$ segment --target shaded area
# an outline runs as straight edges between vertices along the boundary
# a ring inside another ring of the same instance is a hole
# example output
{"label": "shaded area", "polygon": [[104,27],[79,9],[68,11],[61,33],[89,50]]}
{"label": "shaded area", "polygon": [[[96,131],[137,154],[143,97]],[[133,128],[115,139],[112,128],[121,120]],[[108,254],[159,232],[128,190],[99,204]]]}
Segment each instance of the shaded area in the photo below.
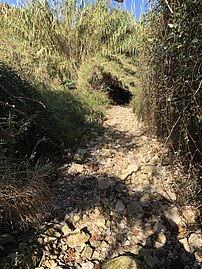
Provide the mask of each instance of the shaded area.
{"label": "shaded area", "polygon": [[[75,249],[72,247],[62,248],[68,238],[66,240],[60,229],[65,223],[71,230],[80,227],[81,231],[88,235],[90,238],[86,245],[90,246],[93,239],[96,241],[107,242],[106,250],[100,260],[103,264],[108,260],[118,256],[128,256],[138,260],[141,265],[136,268],[159,269],[163,268],[168,269],[185,268],[200,268],[192,254],[188,253],[187,251],[179,240],[179,227],[170,219],[166,216],[165,212],[172,209],[174,205],[156,191],[152,189],[152,177],[158,177],[158,173],[148,177],[149,182],[140,186],[138,181],[132,182],[130,176],[124,181],[110,173],[103,173],[102,163],[92,163],[92,157],[97,148],[103,148],[103,143],[109,146],[111,151],[125,152],[131,147],[138,148],[137,137],[142,134],[135,136],[130,136],[125,133],[111,128],[107,131],[112,135],[107,137],[105,141],[97,139],[89,146],[89,150],[83,160],[77,161],[78,157],[74,155],[74,160],[79,168],[83,167],[83,171],[73,171],[69,169],[72,165],[66,165],[60,170],[59,179],[53,183],[53,188],[56,192],[57,198],[57,202],[53,212],[53,217],[48,220],[37,233],[35,244],[33,240],[32,256],[37,248],[41,250],[46,248],[46,257],[42,256],[36,260],[35,266],[39,266],[39,261],[43,257],[48,259],[52,255],[58,255],[58,248],[60,251],[60,262],[63,268],[74,268],[74,257]],[[23,263],[23,255],[30,259],[30,251],[28,251],[28,244],[25,249],[20,250],[21,258]],[[115,210],[117,205],[117,201],[121,201],[125,207],[122,211]],[[19,243],[26,243],[26,238],[18,237]],[[97,231],[93,229],[99,222],[101,226]],[[10,263],[11,268],[18,268]],[[53,231],[60,234],[55,236]],[[50,233],[50,227],[52,230],[52,236]],[[127,244],[130,238],[131,243]],[[20,269],[26,266],[21,265]],[[98,216],[95,212],[99,212]],[[119,143],[122,143],[118,148]]]}
{"label": "shaded area", "polygon": [[115,85],[110,85],[107,89],[108,95],[113,104],[120,105],[127,104],[131,101],[132,97],[132,93],[129,91],[119,86]]}
{"label": "shaded area", "polygon": [[0,224],[9,223],[14,229],[16,222],[20,225],[37,224],[46,214],[52,206],[52,196],[47,182],[50,178],[50,173],[53,169],[50,164],[50,160],[57,160],[63,153],[65,148],[75,149],[80,144],[85,136],[87,137],[89,128],[97,126],[94,122],[88,123],[85,117],[91,114],[90,108],[84,104],[67,89],[61,88],[56,90],[47,88],[44,84],[34,85],[30,82],[23,79],[12,69],[4,63],[0,62]]}
{"label": "shaded area", "polygon": [[86,129],[91,126],[86,121],[86,116],[91,114],[90,108],[80,102],[79,98],[74,96],[72,92],[62,86],[57,90],[47,88],[44,84],[34,85],[28,81],[24,80],[13,70],[3,63],[0,63],[0,117],[1,121],[0,126],[1,152],[5,152],[13,157],[21,158],[26,156],[30,157],[34,155],[39,158],[43,155],[51,156],[54,150],[55,155],[66,147],[77,147],[78,141],[81,141]]}
{"label": "shaded area", "polygon": [[121,81],[119,81],[117,77],[113,77],[111,73],[109,72],[104,72],[103,70],[103,81],[106,88],[107,93],[109,97],[112,102],[112,104],[118,105],[129,104],[129,103],[132,98],[133,94],[125,87]]}

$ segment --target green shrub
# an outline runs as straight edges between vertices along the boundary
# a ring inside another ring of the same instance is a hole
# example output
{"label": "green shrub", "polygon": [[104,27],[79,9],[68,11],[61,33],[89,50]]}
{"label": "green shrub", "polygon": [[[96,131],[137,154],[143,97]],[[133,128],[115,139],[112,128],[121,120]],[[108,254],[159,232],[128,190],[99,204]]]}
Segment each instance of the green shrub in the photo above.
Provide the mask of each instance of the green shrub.
{"label": "green shrub", "polygon": [[201,54],[202,42],[200,37],[201,27],[202,5],[200,1],[190,0],[183,1],[180,0],[173,2],[158,1],[157,4],[140,23],[139,29],[142,33],[139,38],[139,51],[141,71],[142,87],[136,101],[140,104],[138,114],[147,122],[151,129],[161,137],[165,138],[174,151],[192,162],[194,160],[200,163],[202,152],[202,139],[201,108],[202,104],[201,91]]}

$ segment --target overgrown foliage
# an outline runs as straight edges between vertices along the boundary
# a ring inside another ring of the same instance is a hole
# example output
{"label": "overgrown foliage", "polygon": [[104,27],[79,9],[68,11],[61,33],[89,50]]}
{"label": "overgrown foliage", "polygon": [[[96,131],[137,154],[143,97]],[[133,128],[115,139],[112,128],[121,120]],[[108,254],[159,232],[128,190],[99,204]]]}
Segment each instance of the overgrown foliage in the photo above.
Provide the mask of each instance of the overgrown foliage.
{"label": "overgrown foliage", "polygon": [[139,53],[141,87],[135,99],[135,109],[138,114],[148,125],[152,133],[156,134],[166,142],[171,148],[179,165],[180,160],[185,169],[185,174],[183,178],[178,178],[175,183],[180,195],[181,204],[198,202],[200,207],[201,183],[200,175],[201,171],[202,149],[202,123],[201,119],[202,107],[202,76],[201,60],[202,56],[202,41],[201,37],[202,31],[201,19],[202,15],[202,5],[201,1],[193,0],[187,0],[167,1],[159,0],[155,6],[149,11],[147,15],[142,17],[138,29],[138,55]]}
{"label": "overgrown foliage", "polygon": [[[0,115],[1,119],[0,126],[0,157],[3,161],[0,165],[6,169],[1,175],[1,189],[2,193],[1,200],[2,209],[5,216],[11,216],[10,220],[19,222],[26,225],[32,222],[31,217],[41,220],[41,216],[38,211],[42,205],[42,216],[46,210],[43,206],[50,196],[50,190],[45,187],[44,179],[47,175],[29,176],[24,173],[24,163],[28,163],[27,171],[35,171],[36,161],[40,161],[42,156],[53,159],[59,153],[67,148],[76,149],[92,128],[97,128],[104,115],[105,108],[109,103],[106,86],[103,79],[103,72],[100,67],[101,63],[96,63],[95,59],[102,54],[102,63],[109,61],[109,56],[117,54],[133,54],[135,50],[135,21],[134,16],[125,10],[121,10],[117,7],[111,8],[109,3],[102,1],[80,3],[75,0],[57,2],[45,1],[29,1],[18,7],[0,3],[0,33],[1,37],[0,44]],[[42,187],[38,197],[34,195],[41,183]],[[5,160],[14,160],[15,167]],[[27,203],[31,196],[33,201],[26,207]],[[9,203],[5,198],[11,199]],[[15,195],[17,200],[12,200]],[[32,207],[32,213],[28,212]],[[93,72],[97,68],[98,72]],[[99,75],[102,79],[97,79]]]}
{"label": "overgrown foliage", "polygon": [[[104,114],[104,108],[107,103],[104,86],[100,84],[97,88],[95,93],[91,83],[93,74],[87,73],[92,71],[88,66],[94,56],[102,54],[109,55],[116,53],[125,53],[130,54],[134,52],[135,48],[135,20],[133,15],[124,10],[115,7],[111,9],[110,5],[104,1],[98,1],[91,3],[80,4],[74,0],[61,2],[60,4],[50,3],[46,1],[39,1],[29,2],[20,7],[1,5],[1,18],[0,31],[2,38],[2,42],[0,48],[1,56],[1,60],[21,74],[22,78],[34,84],[39,96],[40,102],[33,102],[33,107],[37,105],[36,110],[40,109],[39,113],[42,120],[40,128],[48,128],[50,132],[48,136],[57,140],[68,146],[75,145],[75,138],[80,137],[82,131],[76,128],[80,126],[82,130],[86,122],[99,121]],[[31,91],[26,91],[27,97],[31,98]],[[39,134],[38,141],[33,141],[35,144],[43,138]],[[46,108],[43,110],[43,104],[39,105],[42,100]],[[30,123],[28,117],[27,122],[27,127]],[[44,118],[44,113],[49,116]],[[5,94],[4,99],[9,98]],[[8,122],[8,113],[6,122]],[[29,141],[34,139],[28,138]],[[46,120],[46,124],[42,123]]]}
{"label": "overgrown foliage", "polygon": [[141,92],[138,101],[140,106],[139,113],[148,124],[152,130],[162,137],[166,137],[176,154],[183,156],[192,161],[200,162],[202,155],[202,135],[201,106],[202,106],[201,83],[201,51],[202,47],[201,34],[201,25],[202,5],[199,1],[191,0],[181,1],[159,1],[157,5],[148,14],[146,18],[143,18],[140,29],[142,32],[140,43],[144,42],[145,46],[140,46],[140,61],[142,68],[142,80],[144,89]]}

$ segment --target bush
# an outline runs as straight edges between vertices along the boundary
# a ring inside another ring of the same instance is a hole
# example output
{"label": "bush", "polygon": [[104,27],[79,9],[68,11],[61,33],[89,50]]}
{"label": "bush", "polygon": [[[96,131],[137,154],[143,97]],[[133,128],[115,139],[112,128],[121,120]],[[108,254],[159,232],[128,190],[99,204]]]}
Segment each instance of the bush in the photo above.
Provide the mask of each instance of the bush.
{"label": "bush", "polygon": [[142,87],[137,102],[139,102],[139,116],[143,118],[154,132],[161,137],[166,138],[175,153],[192,162],[194,161],[200,163],[202,152],[202,132],[201,109],[202,104],[201,87],[201,55],[202,43],[200,38],[201,26],[202,6],[200,1],[190,0],[172,2],[158,1],[158,4],[148,14],[146,18],[143,18],[139,28],[142,32],[139,42],[139,49],[142,83]]}

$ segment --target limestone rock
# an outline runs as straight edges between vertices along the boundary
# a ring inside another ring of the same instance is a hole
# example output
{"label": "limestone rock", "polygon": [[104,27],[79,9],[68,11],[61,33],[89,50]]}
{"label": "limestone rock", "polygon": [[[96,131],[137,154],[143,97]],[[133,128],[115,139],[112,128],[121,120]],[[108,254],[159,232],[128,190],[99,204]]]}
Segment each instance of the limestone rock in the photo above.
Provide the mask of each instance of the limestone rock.
{"label": "limestone rock", "polygon": [[140,167],[136,164],[132,164],[128,166],[127,169],[124,170],[120,176],[119,174],[119,178],[122,180],[124,180],[133,173],[137,172],[139,168]]}
{"label": "limestone rock", "polygon": [[198,216],[199,218],[200,214],[200,210],[199,210],[192,206],[185,206],[182,211],[183,216],[188,224],[191,224],[196,223],[197,219]]}
{"label": "limestone rock", "polygon": [[160,243],[165,244],[167,240],[166,238],[166,234],[165,236],[164,232],[160,232],[157,237],[156,241]]}
{"label": "limestone rock", "polygon": [[83,263],[81,268],[84,269],[93,269],[94,268],[94,264],[92,262],[88,261],[89,262]]}
{"label": "limestone rock", "polygon": [[143,166],[141,170],[143,174],[147,174],[151,175],[155,173],[156,169],[156,165],[151,164],[147,164]]}
{"label": "limestone rock", "polygon": [[52,237],[55,237],[60,238],[61,237],[61,233],[56,230],[53,228],[49,228],[46,232],[46,234]]}
{"label": "limestone rock", "polygon": [[169,209],[164,212],[164,215],[172,227],[176,228],[176,225],[180,223],[181,221],[181,219],[179,215],[177,207],[172,207],[174,208]]}
{"label": "limestone rock", "polygon": [[197,250],[201,251],[202,249],[202,234],[200,233],[195,233],[191,234],[188,240],[190,247],[192,252]]}
{"label": "limestone rock", "polygon": [[191,252],[190,246],[189,246],[187,238],[182,238],[184,239],[180,239],[179,242],[183,245],[184,249],[188,252]]}
{"label": "limestone rock", "polygon": [[44,263],[44,265],[48,268],[52,269],[52,268],[57,266],[57,263],[53,260],[46,260]]}
{"label": "limestone rock", "polygon": [[99,216],[96,220],[96,224],[95,222],[96,226],[101,227],[105,229],[106,227],[105,223],[106,221],[104,217],[103,216]]}
{"label": "limestone rock", "polygon": [[110,260],[103,265],[102,268],[103,269],[144,269],[144,267],[142,263],[137,259],[133,258],[129,256],[121,256],[114,259]]}
{"label": "limestone rock", "polygon": [[202,263],[202,250],[200,251],[196,251],[194,254],[195,257],[198,262]]}
{"label": "limestone rock", "polygon": [[61,227],[61,231],[62,231],[64,236],[69,236],[67,235],[71,234],[72,230],[68,227],[66,223]]}
{"label": "limestone rock", "polygon": [[83,257],[89,260],[91,257],[93,253],[93,249],[89,246],[88,245],[86,246],[85,247],[81,255]]}
{"label": "limestone rock", "polygon": [[80,164],[74,163],[72,163],[72,164],[68,171],[70,173],[82,173],[84,170],[84,166]]}
{"label": "limestone rock", "polygon": [[90,241],[91,246],[95,248],[98,248],[101,244],[102,242],[99,240],[92,240],[94,241]]}
{"label": "limestone rock", "polygon": [[79,229],[76,229],[72,234],[71,233],[67,239],[67,242],[68,246],[72,247],[73,248],[78,247],[76,246],[80,246],[87,242],[89,240],[90,236]]}
{"label": "limestone rock", "polygon": [[168,189],[168,190],[165,191],[163,190],[159,192],[164,198],[165,196],[165,199],[173,201],[176,201],[177,198],[175,193],[172,191]]}

